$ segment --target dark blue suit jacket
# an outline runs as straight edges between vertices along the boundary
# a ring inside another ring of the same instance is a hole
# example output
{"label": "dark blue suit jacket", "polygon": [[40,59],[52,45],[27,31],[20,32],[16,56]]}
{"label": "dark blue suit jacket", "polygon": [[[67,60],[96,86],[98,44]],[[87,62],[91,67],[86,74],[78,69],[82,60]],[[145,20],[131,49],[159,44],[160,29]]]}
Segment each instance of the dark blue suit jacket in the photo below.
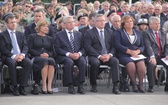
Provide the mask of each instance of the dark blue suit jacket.
{"label": "dark blue suit jacket", "polygon": [[[102,46],[100,40],[99,34],[96,28],[97,27],[93,27],[93,28],[87,31],[84,36],[84,43],[85,49],[87,53],[89,56],[93,56],[97,58],[100,54],[101,56]],[[106,45],[107,53],[110,53],[114,55],[115,54],[114,41],[114,37],[112,31],[109,29],[104,28],[105,43]]]}
{"label": "dark blue suit jacket", "polygon": [[[135,20],[135,14],[134,14],[130,12],[129,13],[128,15],[132,16]],[[126,15],[123,13],[120,15],[122,19],[123,15],[124,16]]]}
{"label": "dark blue suit jacket", "polygon": [[[0,34],[0,49],[2,57],[2,60],[5,60],[7,56],[8,57],[10,57],[14,54],[11,53],[12,47],[13,49],[12,45],[12,41],[9,34],[7,30],[6,30],[1,33]],[[19,48],[20,48],[21,53],[22,53],[26,55],[27,55],[28,51],[27,43],[25,39],[24,34],[18,31],[16,31],[16,34],[15,32],[17,40]]]}
{"label": "dark blue suit jacket", "polygon": [[136,32],[135,37],[135,42],[134,40],[133,44],[131,44],[127,35],[125,34],[124,29],[120,29],[115,31],[115,36],[114,34],[115,38],[115,45],[117,52],[117,56],[120,57],[130,57],[130,55],[128,54],[126,54],[127,49],[135,50],[139,49],[141,52],[142,54],[144,51],[144,47],[145,49],[144,45],[143,38],[140,32],[140,31],[134,29],[135,34]]}
{"label": "dark blue suit jacket", "polygon": [[[54,40],[54,42],[55,50],[58,56],[66,56],[67,51],[68,52],[72,52],[71,53],[73,52],[71,48],[71,45],[66,32],[65,30],[58,32],[55,37]],[[81,52],[83,56],[84,54],[85,56],[85,51],[83,45],[83,40],[82,33],[81,33],[77,31],[73,31],[74,37],[75,51],[77,52]]]}

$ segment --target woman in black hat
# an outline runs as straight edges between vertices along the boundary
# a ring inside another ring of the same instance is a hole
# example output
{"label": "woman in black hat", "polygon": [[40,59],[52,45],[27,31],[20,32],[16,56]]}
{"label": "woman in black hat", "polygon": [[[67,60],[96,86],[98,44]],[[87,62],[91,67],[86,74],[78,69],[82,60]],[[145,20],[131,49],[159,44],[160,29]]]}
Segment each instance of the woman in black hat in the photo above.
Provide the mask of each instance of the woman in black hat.
{"label": "woman in black hat", "polygon": [[137,27],[139,31],[143,31],[147,29],[148,29],[148,20],[145,18],[140,18],[138,21],[137,26],[139,27]]}

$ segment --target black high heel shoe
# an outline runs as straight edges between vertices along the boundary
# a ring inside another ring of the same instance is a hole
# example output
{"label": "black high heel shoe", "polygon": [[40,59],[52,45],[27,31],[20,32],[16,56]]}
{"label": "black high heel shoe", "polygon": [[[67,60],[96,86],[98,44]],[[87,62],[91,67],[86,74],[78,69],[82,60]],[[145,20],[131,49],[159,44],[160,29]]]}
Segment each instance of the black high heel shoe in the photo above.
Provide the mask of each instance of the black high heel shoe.
{"label": "black high heel shoe", "polygon": [[47,94],[47,91],[43,91],[42,89],[42,94]]}
{"label": "black high heel shoe", "polygon": [[139,85],[138,88],[138,89],[140,93],[145,93],[145,92],[142,88],[141,89]]}
{"label": "black high heel shoe", "polygon": [[131,88],[133,88],[133,92],[138,93],[138,90],[137,85],[135,85]]}
{"label": "black high heel shoe", "polygon": [[46,93],[50,94],[53,94],[53,91],[49,91]]}

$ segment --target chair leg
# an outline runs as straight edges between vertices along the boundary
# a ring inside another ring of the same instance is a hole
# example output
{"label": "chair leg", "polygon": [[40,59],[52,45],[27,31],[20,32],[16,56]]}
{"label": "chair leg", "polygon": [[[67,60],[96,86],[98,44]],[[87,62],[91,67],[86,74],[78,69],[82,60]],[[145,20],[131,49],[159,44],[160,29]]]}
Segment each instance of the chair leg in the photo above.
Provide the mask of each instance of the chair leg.
{"label": "chair leg", "polygon": [[112,75],[111,70],[108,71],[110,71],[109,74],[108,80],[107,83],[107,88],[109,88],[110,87]]}
{"label": "chair leg", "polygon": [[1,95],[1,91],[2,81],[2,73],[0,71],[0,93]]}

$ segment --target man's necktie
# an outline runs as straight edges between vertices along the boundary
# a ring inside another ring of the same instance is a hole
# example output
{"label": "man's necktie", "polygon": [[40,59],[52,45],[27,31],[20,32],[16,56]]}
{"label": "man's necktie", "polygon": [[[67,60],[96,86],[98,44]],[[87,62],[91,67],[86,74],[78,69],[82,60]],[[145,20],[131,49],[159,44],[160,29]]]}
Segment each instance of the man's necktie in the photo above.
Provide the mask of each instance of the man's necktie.
{"label": "man's necktie", "polygon": [[101,29],[100,34],[100,39],[102,47],[102,54],[107,54],[107,51],[104,38],[103,31]]}
{"label": "man's necktie", "polygon": [[11,38],[13,49],[13,53],[15,54],[19,54],[18,47],[17,40],[14,36],[14,32],[11,32]]}
{"label": "man's necktie", "polygon": [[158,50],[158,55],[160,58],[162,50],[160,40],[158,33],[159,32],[155,32],[157,44],[158,44],[159,52]]}
{"label": "man's necktie", "polygon": [[69,32],[70,36],[70,41],[71,47],[73,52],[75,52],[75,48],[74,39],[72,32]]}

